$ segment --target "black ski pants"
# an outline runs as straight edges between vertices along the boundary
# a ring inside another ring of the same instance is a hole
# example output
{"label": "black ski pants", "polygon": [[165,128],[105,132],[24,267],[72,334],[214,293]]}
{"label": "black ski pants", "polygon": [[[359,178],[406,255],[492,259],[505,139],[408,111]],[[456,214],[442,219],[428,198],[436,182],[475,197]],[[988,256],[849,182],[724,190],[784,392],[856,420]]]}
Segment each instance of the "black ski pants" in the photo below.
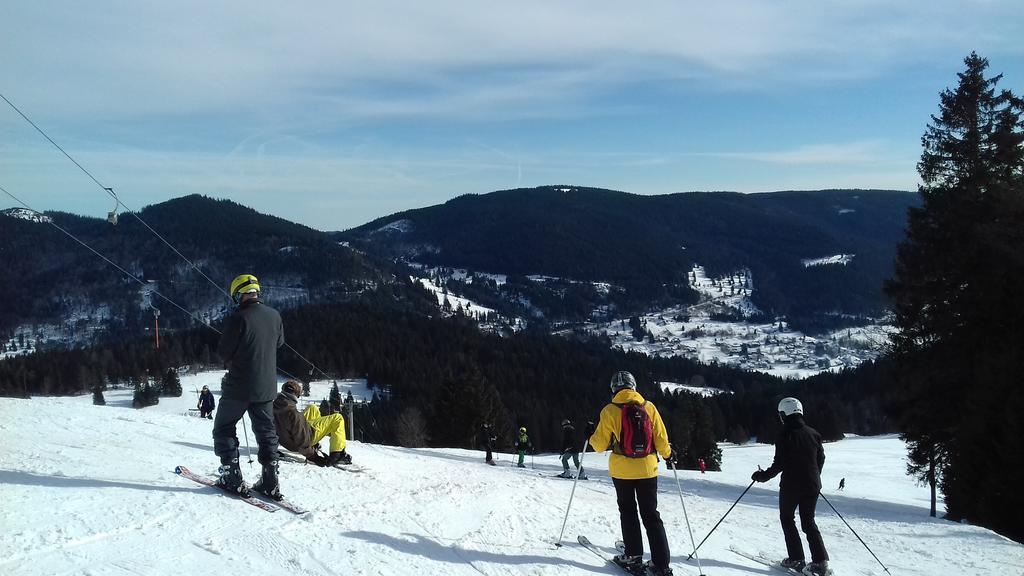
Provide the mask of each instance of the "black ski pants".
{"label": "black ski pants", "polygon": [[782,487],[779,494],[779,504],[780,518],[787,548],[788,559],[801,560],[805,558],[801,540],[795,522],[794,513],[799,509],[801,527],[807,538],[813,562],[828,561],[828,556],[821,535],[815,521],[815,510],[818,497],[818,490],[801,490]]}
{"label": "black ski pants", "polygon": [[[622,535],[625,546],[625,554],[629,556],[641,556],[643,552],[643,543],[640,524],[642,518],[651,549],[651,560],[655,567],[661,569],[669,567],[670,552],[663,522],[657,509],[657,477],[645,479],[630,480],[613,478],[613,482],[616,492]],[[637,514],[639,508],[639,519]]]}
{"label": "black ski pants", "polygon": [[247,411],[249,415],[258,447],[258,459],[261,464],[268,464],[277,460],[278,438],[273,418],[272,401],[256,403],[228,398],[222,398],[216,413],[212,432],[215,452],[223,465],[238,457],[237,423]]}

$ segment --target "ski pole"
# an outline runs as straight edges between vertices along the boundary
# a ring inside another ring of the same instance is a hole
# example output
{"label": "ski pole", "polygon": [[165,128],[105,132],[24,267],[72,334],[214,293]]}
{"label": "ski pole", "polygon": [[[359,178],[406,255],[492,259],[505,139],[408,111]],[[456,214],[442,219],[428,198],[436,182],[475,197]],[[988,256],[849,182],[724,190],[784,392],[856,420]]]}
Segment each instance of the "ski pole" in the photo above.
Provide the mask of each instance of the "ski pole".
{"label": "ski pole", "polygon": [[831,503],[825,496],[825,495],[819,492],[819,494],[846,525],[862,544],[882,567],[887,574],[891,574],[887,568],[864,541],[850,525],[842,515]]}
{"label": "ski pole", "polygon": [[700,559],[696,554],[696,548],[695,541],[689,521],[687,512],[676,468],[676,463],[672,461],[671,465],[682,507],[684,512],[684,516],[693,548],[693,552],[689,556],[696,557],[699,574],[704,576],[703,570]]}
{"label": "ski pole", "polygon": [[245,438],[247,451],[248,461],[251,470],[253,461],[252,459],[251,448],[249,443],[247,426],[245,419],[245,415],[243,412],[242,419],[244,436]]}
{"label": "ski pole", "polygon": [[751,481],[750,485],[747,487],[730,507],[725,514],[715,525],[704,538],[701,543],[697,545],[692,553],[686,558],[689,560],[710,536],[715,531],[725,518],[748,491],[753,485],[755,481]]}
{"label": "ski pole", "polygon": [[572,502],[576,487],[580,476],[583,472],[583,462],[586,452],[586,448],[590,438],[586,438],[584,442],[581,455],[580,456],[579,467],[575,476],[573,486],[570,495],[570,497],[562,527],[557,541],[555,546],[560,548]]}

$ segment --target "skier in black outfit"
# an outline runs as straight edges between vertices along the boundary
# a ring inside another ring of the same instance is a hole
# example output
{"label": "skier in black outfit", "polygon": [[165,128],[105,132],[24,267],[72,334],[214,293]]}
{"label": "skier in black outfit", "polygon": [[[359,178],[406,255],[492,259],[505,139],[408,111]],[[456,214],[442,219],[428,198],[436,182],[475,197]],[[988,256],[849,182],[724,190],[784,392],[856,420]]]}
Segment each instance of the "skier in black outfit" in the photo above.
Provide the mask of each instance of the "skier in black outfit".
{"label": "skier in black outfit", "polygon": [[[569,419],[563,419],[562,424],[562,429],[563,435],[561,461],[563,465],[563,473],[560,475],[565,478],[572,478],[574,477],[569,468],[568,462],[571,457],[575,467],[579,471],[580,464],[576,448],[578,447],[575,429],[572,425]],[[580,473],[579,479],[587,479],[586,474]]]}
{"label": "skier in black outfit", "polygon": [[485,463],[492,465],[496,465],[493,459],[493,450],[497,438],[492,425],[485,422],[482,426],[483,441],[485,446],[486,452]]}
{"label": "skier in black outfit", "polygon": [[[818,432],[804,423],[802,406],[799,400],[785,397],[778,405],[779,416],[783,423],[783,429],[776,441],[774,462],[769,469],[755,471],[750,478],[754,481],[765,482],[781,473],[779,500],[780,518],[785,538],[788,557],[780,563],[784,566],[814,576],[824,576],[832,573],[828,566],[828,555],[815,520],[815,507],[821,488],[820,474],[825,460],[821,437]],[[807,538],[813,561],[805,565],[803,548],[794,518],[794,512],[799,508],[801,527]]]}
{"label": "skier in black outfit", "polygon": [[277,501],[281,499],[278,480],[278,438],[273,417],[272,404],[277,395],[276,352],[284,343],[283,327],[279,312],[259,301],[260,287],[255,275],[243,274],[234,279],[229,293],[238,306],[225,323],[218,347],[219,354],[229,368],[222,385],[220,406],[216,413],[213,430],[214,451],[221,460],[219,487],[248,496],[248,487],[244,484],[240,467],[236,426],[244,414],[248,412],[259,449],[257,458],[262,466],[261,480],[253,487]]}

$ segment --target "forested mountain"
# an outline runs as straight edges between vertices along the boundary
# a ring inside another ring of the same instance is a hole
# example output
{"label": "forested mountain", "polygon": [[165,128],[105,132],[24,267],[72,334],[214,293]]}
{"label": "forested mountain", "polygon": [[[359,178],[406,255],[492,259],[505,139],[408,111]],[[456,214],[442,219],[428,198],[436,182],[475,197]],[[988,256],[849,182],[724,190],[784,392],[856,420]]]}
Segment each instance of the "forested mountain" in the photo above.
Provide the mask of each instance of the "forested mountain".
{"label": "forested mountain", "polygon": [[[587,419],[609,398],[607,380],[615,370],[632,370],[641,382],[641,391],[657,403],[686,462],[718,463],[716,440],[772,437],[776,428],[774,405],[783,394],[800,394],[824,434],[836,440],[846,431],[875,432],[889,429],[869,386],[851,386],[846,378],[827,378],[811,385],[682,358],[659,358],[612,349],[610,340],[581,332],[553,337],[544,323],[502,336],[482,331],[472,319],[459,314],[443,319],[435,298],[410,282],[407,268],[386,258],[419,242],[437,249],[418,252],[443,263],[448,250],[467,255],[461,264],[492,271],[506,254],[516,262],[511,270],[614,282],[622,308],[691,297],[684,278],[691,260],[726,271],[742,266],[768,273],[783,265],[794,275],[804,269],[798,258],[852,252],[868,264],[883,252],[888,226],[878,220],[906,199],[898,193],[825,193],[809,200],[799,193],[749,198],[725,193],[644,198],[600,190],[568,191],[541,189],[456,199],[462,213],[418,220],[411,218],[378,234],[355,231],[343,236],[370,250],[367,254],[344,245],[338,238],[228,202],[192,196],[149,207],[138,215],[221,285],[243,270],[259,273],[267,301],[283,309],[289,349],[282,351],[280,366],[285,373],[310,378],[310,367],[297,351],[331,377],[362,376],[383,392],[356,415],[367,440],[390,443],[471,446],[482,421],[494,422],[509,439],[516,426],[528,426],[538,449],[556,449],[561,418]],[[158,380],[172,367],[220,365],[215,353],[216,335],[154,296],[156,289],[217,325],[218,314],[228,309],[226,297],[129,213],[117,223],[51,212],[52,220],[143,281],[142,287],[48,224],[6,216],[0,223],[0,248],[8,271],[0,284],[0,297],[15,305],[4,308],[3,327],[79,318],[88,325],[105,319],[108,337],[99,345],[61,349],[54,347],[0,361],[0,394],[13,395],[80,393],[109,384]],[[658,381],[695,382],[729,391],[709,398],[661,390]],[[149,303],[162,309],[161,325],[169,328],[157,351],[145,330]],[[567,300],[568,291],[552,297],[548,310]],[[769,246],[766,239],[773,230],[782,239]],[[857,265],[839,268],[839,280]],[[492,196],[504,202],[486,209]],[[768,263],[745,260],[761,254]],[[402,240],[377,241],[394,233]],[[515,211],[525,198],[530,209]],[[831,229],[818,221],[836,219]]]}
{"label": "forested mountain", "polygon": [[[160,308],[162,326],[174,330],[195,324],[193,320],[152,292],[157,291],[209,321],[225,311],[228,299],[223,292],[234,275],[245,272],[258,273],[266,300],[285,307],[313,301],[345,299],[396,281],[394,275],[384,266],[368,261],[366,257],[333,241],[327,234],[231,202],[193,195],[146,207],[137,214],[121,214],[116,225],[97,219],[56,212],[47,213],[53,222],[144,282],[145,286],[127,276],[49,224],[12,215],[0,215],[0,260],[5,271],[0,277],[0,333],[31,323],[53,323],[82,324],[82,329],[101,327],[120,334],[119,328],[131,328],[150,323],[149,305]],[[210,283],[144,225],[160,234],[183,255],[196,264],[217,286]]]}
{"label": "forested mountain", "polygon": [[[878,404],[872,399],[877,389],[861,379],[830,375],[807,384],[717,365],[705,365],[683,358],[656,358],[612,349],[601,339],[576,340],[528,330],[504,337],[482,332],[466,318],[433,318],[383,302],[372,303],[353,302],[301,306],[282,313],[287,341],[303,358],[284,348],[279,354],[282,373],[308,379],[311,360],[319,369],[338,377],[365,377],[378,392],[371,403],[358,406],[355,418],[360,439],[390,444],[474,447],[481,423],[492,422],[500,432],[503,447],[508,447],[518,426],[527,426],[536,449],[548,451],[560,449],[562,417],[581,423],[593,418],[610,397],[609,380],[614,371],[626,369],[636,374],[642,395],[655,402],[666,421],[672,441],[690,468],[702,457],[714,468],[719,461],[715,440],[746,441],[751,434],[771,441],[779,425],[774,407],[782,396],[798,394],[808,408],[808,419],[829,439],[840,439],[843,432],[874,433],[888,430]],[[217,335],[211,330],[200,328],[169,334],[158,351],[142,336],[93,348],[52,349],[0,361],[0,395],[83,394],[111,383],[159,381],[169,367],[219,367],[216,351]],[[683,392],[668,392],[657,386],[658,381],[695,382],[725,390],[709,399]]]}
{"label": "forested mountain", "polygon": [[[920,202],[914,194],[894,191],[848,190],[746,194],[716,192],[645,196],[592,188],[550,186],[462,196],[440,205],[398,213],[336,235],[373,254],[402,257],[423,264],[521,276],[542,275],[589,282],[606,282],[625,290],[614,303],[626,311],[660,302],[687,303],[697,299],[687,286],[686,275],[695,263],[705,267],[709,275],[721,275],[745,268],[753,273],[753,302],[768,315],[786,315],[795,326],[813,328],[823,315],[880,315],[886,307],[881,288],[883,280],[891,275],[895,247],[904,234],[907,208]],[[804,261],[842,254],[854,256],[844,265],[806,266]],[[555,310],[554,316],[565,313],[574,314],[573,310]]]}

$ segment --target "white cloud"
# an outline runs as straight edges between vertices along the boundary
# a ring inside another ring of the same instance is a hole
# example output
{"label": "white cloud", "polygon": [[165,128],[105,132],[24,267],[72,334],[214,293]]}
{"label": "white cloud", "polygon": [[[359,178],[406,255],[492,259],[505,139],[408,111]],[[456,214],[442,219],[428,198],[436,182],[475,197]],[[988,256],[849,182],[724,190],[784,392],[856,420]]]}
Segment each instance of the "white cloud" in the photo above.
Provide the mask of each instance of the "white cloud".
{"label": "white cloud", "polygon": [[245,118],[302,121],[311,106],[338,122],[385,116],[520,115],[548,107],[567,113],[590,92],[651,79],[698,82],[707,89],[833,82],[908,67],[939,54],[960,57],[978,44],[1021,54],[1021,45],[1010,42],[1023,19],[1014,1],[967,5],[960,2],[765,2],[691,3],[660,1],[638,5],[604,1],[486,3],[468,0],[442,0],[426,3],[389,2],[357,3],[319,2],[222,4],[193,1],[169,3],[110,2],[86,7],[77,2],[7,3],[0,14],[0,77],[11,80],[4,90],[34,112],[61,118],[107,120],[157,116],[242,114]]}

